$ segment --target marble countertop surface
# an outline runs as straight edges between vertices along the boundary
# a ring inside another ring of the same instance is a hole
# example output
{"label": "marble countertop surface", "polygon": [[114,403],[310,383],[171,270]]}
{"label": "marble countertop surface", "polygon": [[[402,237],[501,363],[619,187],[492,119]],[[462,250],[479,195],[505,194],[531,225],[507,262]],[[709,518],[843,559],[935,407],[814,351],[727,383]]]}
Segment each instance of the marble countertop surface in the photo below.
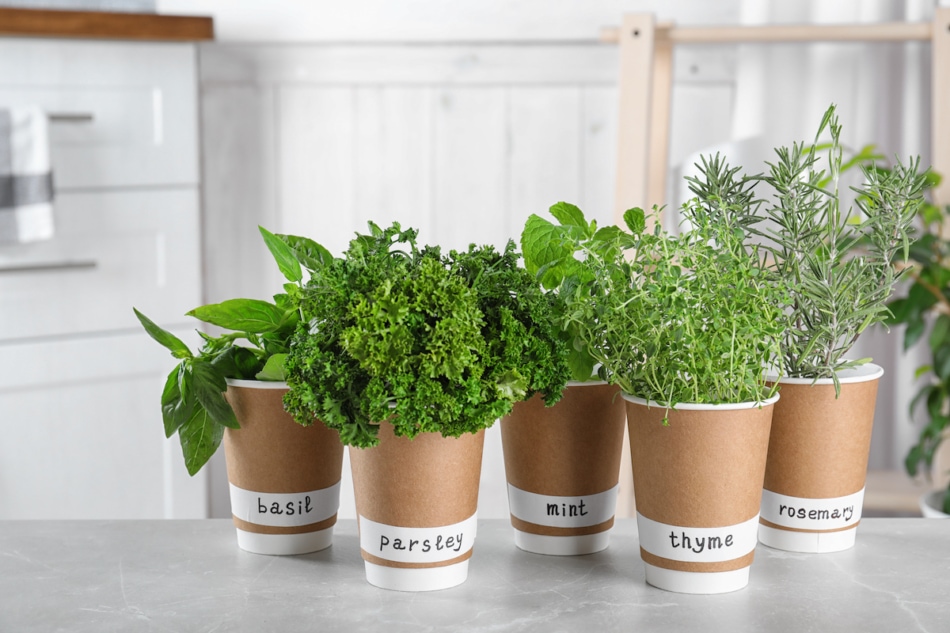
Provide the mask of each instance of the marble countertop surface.
{"label": "marble countertop surface", "polygon": [[921,519],[866,519],[860,524],[855,549],[833,554],[792,554],[758,546],[748,588],[730,594],[699,596],[668,593],[645,584],[635,520],[619,520],[606,551],[582,557],[553,557],[526,553],[514,547],[510,524],[501,520],[481,520],[467,582],[457,588],[427,593],[399,593],[376,588],[365,582],[355,521],[341,521],[336,526],[332,548],[296,558],[254,555],[237,549],[234,530],[229,520],[179,521],[0,521],[0,628],[1,632],[216,631],[383,631],[387,633],[438,631],[647,632],[780,632],[950,633],[950,522]]}

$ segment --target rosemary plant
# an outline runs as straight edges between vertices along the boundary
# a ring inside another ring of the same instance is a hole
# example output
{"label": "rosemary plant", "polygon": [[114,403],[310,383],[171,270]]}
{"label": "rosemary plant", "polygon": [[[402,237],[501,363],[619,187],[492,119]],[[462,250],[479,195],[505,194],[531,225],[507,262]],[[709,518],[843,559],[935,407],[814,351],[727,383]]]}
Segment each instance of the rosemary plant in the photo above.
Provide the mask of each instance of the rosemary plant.
{"label": "rosemary plant", "polygon": [[[825,113],[813,143],[776,148],[777,160],[761,179],[774,190],[773,204],[766,205],[765,215],[773,225],[751,231],[772,241],[766,247],[773,257],[772,273],[787,284],[791,295],[784,314],[786,327],[783,344],[784,376],[833,379],[838,386],[836,371],[866,363],[871,359],[845,359],[864,329],[889,317],[886,302],[902,272],[891,265],[900,250],[907,256],[912,222],[923,198],[926,175],[919,172],[919,158],[885,169],[870,163],[860,164],[866,183],[853,188],[857,208],[842,209],[839,185],[843,162],[839,120],[832,105]],[[831,143],[821,147],[817,140],[828,129]],[[827,172],[822,168],[819,152],[827,149]]]}

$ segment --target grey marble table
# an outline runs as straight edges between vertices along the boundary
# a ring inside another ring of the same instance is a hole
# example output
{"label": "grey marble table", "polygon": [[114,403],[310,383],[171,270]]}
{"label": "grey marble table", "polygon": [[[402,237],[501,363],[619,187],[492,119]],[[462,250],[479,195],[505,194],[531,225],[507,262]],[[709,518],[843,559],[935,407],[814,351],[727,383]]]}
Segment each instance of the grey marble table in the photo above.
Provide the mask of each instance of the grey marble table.
{"label": "grey marble table", "polygon": [[618,521],[608,550],[594,555],[566,558],[529,554],[516,549],[506,520],[481,521],[467,583],[447,591],[413,594],[380,590],[365,583],[354,520],[339,522],[331,549],[300,557],[268,557],[238,551],[232,526],[228,520],[176,521],[0,522],[0,633],[40,632],[177,631],[387,631],[582,631],[589,633],[658,631],[743,632],[950,632],[950,522],[919,519],[866,519],[859,528],[858,545],[851,551],[820,555],[790,554],[759,546],[748,588],[731,594],[699,596],[668,593],[645,585],[634,520]]}

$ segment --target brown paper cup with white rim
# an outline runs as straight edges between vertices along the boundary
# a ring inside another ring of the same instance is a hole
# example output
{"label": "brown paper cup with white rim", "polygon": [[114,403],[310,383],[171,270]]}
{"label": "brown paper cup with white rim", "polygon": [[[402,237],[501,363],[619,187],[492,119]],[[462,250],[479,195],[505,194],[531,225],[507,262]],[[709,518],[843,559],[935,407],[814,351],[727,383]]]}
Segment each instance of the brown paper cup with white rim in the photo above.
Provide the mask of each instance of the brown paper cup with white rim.
{"label": "brown paper cup with white rim", "polygon": [[609,544],[609,533],[614,523],[626,411],[618,387],[597,381],[568,383],[560,402],[546,408],[540,395],[515,404],[511,414],[501,419],[502,440],[511,519],[516,547],[529,552],[552,555],[582,555],[604,550]]}
{"label": "brown paper cup with white rim", "polygon": [[331,546],[333,526],[337,519],[342,471],[343,447],[336,432],[317,422],[308,427],[301,426],[284,410],[282,399],[287,390],[286,383],[229,379],[226,397],[236,415],[240,429],[225,429],[224,442],[232,512],[239,548],[253,553],[275,555],[294,555],[317,551]]}
{"label": "brown paper cup with white rim", "polygon": [[[778,396],[764,402],[716,405],[680,404],[672,410],[626,395],[641,557],[645,563],[647,583],[665,590],[683,593],[710,594],[739,590],[747,585],[756,543],[759,510],[773,406]],[[668,425],[662,422],[668,413]]]}
{"label": "brown paper cup with white rim", "polygon": [[759,539],[766,546],[788,551],[818,553],[841,551],[853,547],[862,510],[878,383],[884,371],[880,366],[869,364],[840,372],[838,376],[841,386],[840,397],[836,398],[833,379],[784,378],[779,381],[781,400],[775,406],[760,516]]}
{"label": "brown paper cup with white rim", "polygon": [[350,447],[349,453],[352,470],[361,549],[367,581],[376,587],[404,591],[425,591],[445,589],[465,582],[476,534],[477,504],[484,438],[484,431],[455,438],[445,437],[437,433],[423,433],[412,439],[396,436],[390,423],[384,421],[379,428],[379,445],[364,449]]}

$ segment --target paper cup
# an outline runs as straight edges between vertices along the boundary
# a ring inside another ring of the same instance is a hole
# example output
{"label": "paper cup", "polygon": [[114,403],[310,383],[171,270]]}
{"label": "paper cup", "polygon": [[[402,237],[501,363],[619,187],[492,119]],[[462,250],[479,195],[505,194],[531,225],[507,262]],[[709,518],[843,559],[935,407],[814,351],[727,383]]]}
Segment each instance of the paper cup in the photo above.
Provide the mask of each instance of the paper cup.
{"label": "paper cup", "polygon": [[368,582],[381,588],[404,591],[426,591],[445,589],[465,582],[476,533],[476,511],[485,431],[449,439],[435,433],[424,433],[411,440],[395,436],[391,423],[385,422],[380,425],[378,446],[366,449],[349,448],[360,536],[360,545]]}
{"label": "paper cup", "polygon": [[789,551],[815,553],[835,552],[853,547],[862,509],[878,382],[884,371],[877,365],[869,364],[838,373],[842,389],[837,400],[832,379],[822,379],[813,383],[812,379],[784,378],[779,381],[781,400],[775,405],[760,517],[759,540],[766,546]]}
{"label": "paper cup", "polygon": [[516,546],[529,552],[552,555],[582,555],[604,550],[609,544],[609,534],[614,522],[626,410],[618,388],[602,382],[572,383],[565,389],[562,399],[552,407],[545,407],[540,395],[514,405],[512,413],[500,421],[511,518]]}
{"label": "paper cup", "polygon": [[[671,410],[624,394],[627,406],[641,556],[646,566],[646,581],[653,586],[673,592],[708,594],[734,591],[747,586],[756,543],[756,533],[772,411],[777,397],[764,402],[723,405],[681,404]],[[662,421],[665,415],[670,416],[666,426]]]}
{"label": "paper cup", "polygon": [[309,553],[329,547],[332,541],[332,528],[337,518],[342,467],[343,449],[337,433],[316,422],[307,428],[299,425],[283,410],[282,397],[288,391],[285,383],[257,381],[229,380],[226,397],[234,410],[241,429],[226,429],[223,442],[225,451],[233,519],[237,532],[238,547],[257,554],[288,555]]}

